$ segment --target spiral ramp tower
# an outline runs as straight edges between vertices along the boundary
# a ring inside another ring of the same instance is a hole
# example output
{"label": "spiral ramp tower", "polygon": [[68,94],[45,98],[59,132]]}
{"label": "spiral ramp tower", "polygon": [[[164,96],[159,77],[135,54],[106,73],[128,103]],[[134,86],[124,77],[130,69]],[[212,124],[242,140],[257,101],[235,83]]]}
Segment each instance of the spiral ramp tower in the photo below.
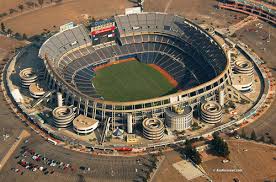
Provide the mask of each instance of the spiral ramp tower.
{"label": "spiral ramp tower", "polygon": [[158,118],[147,118],[142,121],[143,128],[143,136],[148,139],[151,140],[157,140],[161,139],[164,135],[164,125],[162,121]]}
{"label": "spiral ramp tower", "polygon": [[19,74],[21,82],[22,87],[25,88],[29,88],[29,86],[33,83],[35,83],[38,79],[38,77],[34,70],[31,68],[26,68],[22,70],[21,70]]}
{"label": "spiral ramp tower", "polygon": [[52,113],[54,119],[54,123],[53,123],[55,127],[60,128],[65,128],[71,126],[73,119],[74,121],[75,114],[73,108],[68,106],[59,106],[61,107],[56,107],[52,112]]}
{"label": "spiral ramp tower", "polygon": [[29,87],[29,91],[31,96],[36,99],[40,98],[45,94],[45,90],[36,83],[31,83]]}
{"label": "spiral ramp tower", "polygon": [[232,77],[232,85],[238,90],[245,93],[248,92],[252,91],[253,84],[254,78],[254,67],[252,63],[250,61],[242,59],[243,60],[239,60],[235,61],[234,66],[234,73]]}
{"label": "spiral ramp tower", "polygon": [[253,77],[254,70],[254,66],[253,65],[250,61],[246,60],[240,60],[236,61],[234,65],[234,69],[235,73],[246,75]]}
{"label": "spiral ramp tower", "polygon": [[209,101],[207,102],[202,104],[201,107],[201,119],[205,122],[207,123],[214,124],[221,122],[222,118],[222,108],[220,104],[214,101]]}

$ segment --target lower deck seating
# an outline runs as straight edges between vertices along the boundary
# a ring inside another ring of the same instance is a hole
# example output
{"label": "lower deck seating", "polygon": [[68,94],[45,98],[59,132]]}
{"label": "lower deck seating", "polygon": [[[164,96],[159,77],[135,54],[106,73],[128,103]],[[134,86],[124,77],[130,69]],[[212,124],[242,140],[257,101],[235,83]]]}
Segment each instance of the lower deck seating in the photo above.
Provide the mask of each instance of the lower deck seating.
{"label": "lower deck seating", "polygon": [[[63,73],[65,80],[82,92],[90,96],[99,97],[91,81],[94,75],[93,67],[108,62],[112,59],[130,55],[137,58],[140,61],[147,64],[155,64],[161,67],[174,77],[174,78],[179,84],[181,88],[187,89],[199,84],[203,83],[215,77],[217,73],[213,65],[206,61],[206,59],[189,44],[173,37],[157,35],[151,35],[150,38],[146,35],[140,35],[126,38],[122,38],[125,44],[121,45],[111,45],[98,49],[91,48],[89,47],[80,49],[77,53],[74,52],[66,56],[61,61],[62,64],[68,64],[64,68]],[[85,55],[81,53],[85,50],[91,53]]]}

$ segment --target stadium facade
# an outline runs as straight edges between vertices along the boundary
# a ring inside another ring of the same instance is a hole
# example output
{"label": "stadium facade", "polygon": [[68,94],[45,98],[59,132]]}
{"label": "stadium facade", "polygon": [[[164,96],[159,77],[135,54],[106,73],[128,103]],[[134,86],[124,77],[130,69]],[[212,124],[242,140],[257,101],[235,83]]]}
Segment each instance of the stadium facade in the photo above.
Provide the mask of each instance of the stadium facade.
{"label": "stadium facade", "polygon": [[273,0],[219,0],[221,1],[218,5],[219,8],[226,9],[239,12],[253,16],[257,17],[274,25],[276,24],[276,16],[275,18],[276,12],[276,8],[275,6],[276,2]]}
{"label": "stadium facade", "polygon": [[[100,35],[91,34],[84,25],[78,25],[66,30],[60,32],[49,38],[41,47],[39,53],[39,57],[43,59],[45,64],[46,70],[45,78],[48,84],[49,89],[62,93],[65,105],[74,105],[76,108],[76,115],[81,114],[101,121],[110,118],[114,123],[117,119],[126,121],[129,113],[133,116],[133,124],[147,117],[155,117],[164,116],[165,109],[171,108],[175,105],[183,106],[188,105],[192,107],[193,111],[200,110],[201,103],[210,100],[218,100],[218,95],[222,95],[221,99],[223,99],[223,94],[227,94],[227,85],[231,84],[231,72],[230,63],[224,51],[218,43],[207,32],[188,20],[179,16],[163,13],[142,13],[140,14],[121,15],[113,17],[114,23],[112,28],[104,27],[103,31],[97,30]],[[155,64],[167,71],[181,85],[182,90],[176,93],[156,98],[126,102],[120,102],[104,100],[97,92],[91,80],[95,76],[94,67],[111,62],[115,62],[129,57],[133,57],[144,63],[151,64]]]}

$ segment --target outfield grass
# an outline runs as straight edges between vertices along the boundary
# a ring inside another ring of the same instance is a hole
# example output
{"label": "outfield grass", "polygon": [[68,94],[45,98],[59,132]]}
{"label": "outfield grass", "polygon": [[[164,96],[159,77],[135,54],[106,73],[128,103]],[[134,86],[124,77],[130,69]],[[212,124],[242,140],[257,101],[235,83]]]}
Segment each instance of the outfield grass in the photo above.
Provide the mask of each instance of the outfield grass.
{"label": "outfield grass", "polygon": [[168,94],[176,92],[176,90],[162,74],[153,68],[146,64],[135,61],[129,62],[111,65],[111,66],[98,70],[93,80],[93,83],[98,93],[103,96],[105,100],[116,101],[131,101],[145,99],[162,96]]}

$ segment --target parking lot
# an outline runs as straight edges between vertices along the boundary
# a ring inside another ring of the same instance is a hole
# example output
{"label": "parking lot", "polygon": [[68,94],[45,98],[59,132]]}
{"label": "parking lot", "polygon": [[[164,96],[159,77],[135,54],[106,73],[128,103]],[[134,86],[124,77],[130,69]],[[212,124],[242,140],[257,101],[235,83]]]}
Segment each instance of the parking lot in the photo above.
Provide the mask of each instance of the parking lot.
{"label": "parking lot", "polygon": [[84,154],[65,149],[48,143],[38,136],[33,133],[33,136],[21,143],[21,144],[1,171],[0,176],[0,181],[5,181],[9,178],[9,181],[31,181],[39,179],[39,181],[53,180],[64,181],[76,181],[97,179],[97,181],[132,181],[142,176],[146,176],[147,169],[150,165],[149,157],[120,157],[94,156],[90,154]]}
{"label": "parking lot", "polygon": [[2,159],[9,149],[10,146],[15,142],[16,138],[17,137],[18,137],[24,126],[24,125],[20,123],[20,120],[16,118],[14,114],[11,110],[7,105],[2,93],[0,93],[0,138],[0,159]]}

